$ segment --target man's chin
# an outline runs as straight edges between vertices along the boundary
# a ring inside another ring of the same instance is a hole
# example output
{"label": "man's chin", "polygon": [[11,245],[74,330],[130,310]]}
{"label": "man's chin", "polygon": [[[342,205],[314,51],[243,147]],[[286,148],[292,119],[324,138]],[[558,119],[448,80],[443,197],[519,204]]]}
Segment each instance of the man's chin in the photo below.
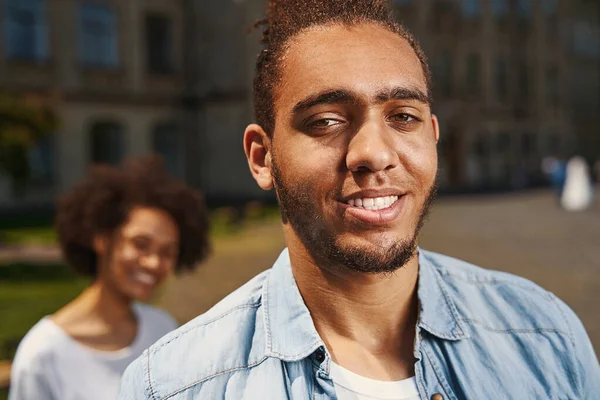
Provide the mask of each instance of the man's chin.
{"label": "man's chin", "polygon": [[376,243],[361,241],[363,243],[341,243],[338,241],[334,244],[320,248],[319,252],[324,262],[338,268],[357,272],[368,273],[391,273],[406,265],[417,254],[417,247],[416,240],[412,238],[411,239],[386,243],[378,242]]}

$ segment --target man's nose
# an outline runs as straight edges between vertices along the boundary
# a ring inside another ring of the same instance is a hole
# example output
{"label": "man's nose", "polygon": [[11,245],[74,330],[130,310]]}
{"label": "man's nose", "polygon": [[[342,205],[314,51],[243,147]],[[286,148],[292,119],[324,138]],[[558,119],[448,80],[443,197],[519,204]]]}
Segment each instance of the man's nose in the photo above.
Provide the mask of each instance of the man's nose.
{"label": "man's nose", "polygon": [[346,157],[346,166],[352,172],[358,172],[365,171],[377,172],[396,167],[400,161],[397,151],[394,146],[394,140],[385,122],[378,122],[372,121],[364,124],[361,127],[350,140]]}

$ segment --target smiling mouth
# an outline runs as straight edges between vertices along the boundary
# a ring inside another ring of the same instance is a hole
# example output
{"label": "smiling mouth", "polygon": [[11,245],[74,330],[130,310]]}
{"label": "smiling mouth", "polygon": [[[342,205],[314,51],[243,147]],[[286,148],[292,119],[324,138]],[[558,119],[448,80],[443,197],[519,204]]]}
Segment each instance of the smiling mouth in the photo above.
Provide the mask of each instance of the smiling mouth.
{"label": "smiling mouth", "polygon": [[349,206],[372,211],[382,210],[390,207],[398,201],[401,196],[383,196],[385,197],[365,198],[361,198],[351,199],[346,202]]}
{"label": "smiling mouth", "polygon": [[135,272],[132,276],[132,278],[136,281],[146,285],[155,285],[157,282],[157,278],[153,275],[143,272]]}

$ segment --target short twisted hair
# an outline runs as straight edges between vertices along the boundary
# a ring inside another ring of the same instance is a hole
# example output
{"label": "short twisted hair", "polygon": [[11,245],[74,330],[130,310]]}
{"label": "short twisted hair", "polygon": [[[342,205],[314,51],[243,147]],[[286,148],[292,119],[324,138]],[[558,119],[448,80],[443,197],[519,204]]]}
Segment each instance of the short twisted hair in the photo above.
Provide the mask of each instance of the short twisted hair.
{"label": "short twisted hair", "polygon": [[291,39],[311,27],[334,24],[353,26],[363,23],[371,23],[379,25],[397,34],[408,42],[416,54],[422,66],[427,86],[427,93],[430,98],[431,74],[425,55],[416,39],[394,18],[387,0],[273,0],[268,2],[265,17],[254,25],[264,27],[261,42],[263,47],[257,58],[254,82],[254,106],[256,122],[272,137],[274,129],[275,113],[273,92],[280,79],[282,57],[288,48]]}
{"label": "short twisted hair", "polygon": [[97,273],[97,256],[93,248],[93,238],[99,234],[112,234],[126,222],[130,212],[135,207],[150,207],[163,210],[173,218],[180,232],[179,254],[176,266],[176,271],[193,268],[209,254],[208,231],[209,227],[208,212],[201,194],[190,188],[183,182],[168,175],[160,158],[152,156],[129,159],[122,169],[106,165],[95,165],[86,178],[63,196],[59,201],[57,210],[56,223],[60,245],[67,262],[80,273],[94,277]]}

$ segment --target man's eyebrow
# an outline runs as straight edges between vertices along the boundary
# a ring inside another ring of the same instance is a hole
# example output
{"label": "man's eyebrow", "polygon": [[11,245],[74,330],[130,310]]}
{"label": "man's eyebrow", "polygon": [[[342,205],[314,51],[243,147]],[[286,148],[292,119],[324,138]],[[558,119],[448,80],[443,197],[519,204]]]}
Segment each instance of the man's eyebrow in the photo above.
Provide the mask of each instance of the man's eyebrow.
{"label": "man's eyebrow", "polygon": [[323,104],[347,104],[356,103],[357,101],[356,96],[345,90],[327,90],[302,100],[295,105],[292,111],[295,113],[301,112],[315,106]]}
{"label": "man's eyebrow", "polygon": [[431,101],[430,97],[420,89],[403,87],[396,87],[389,89],[385,89],[377,93],[376,97],[377,103],[384,103],[388,101],[397,100],[415,100],[425,104],[430,105]]}

